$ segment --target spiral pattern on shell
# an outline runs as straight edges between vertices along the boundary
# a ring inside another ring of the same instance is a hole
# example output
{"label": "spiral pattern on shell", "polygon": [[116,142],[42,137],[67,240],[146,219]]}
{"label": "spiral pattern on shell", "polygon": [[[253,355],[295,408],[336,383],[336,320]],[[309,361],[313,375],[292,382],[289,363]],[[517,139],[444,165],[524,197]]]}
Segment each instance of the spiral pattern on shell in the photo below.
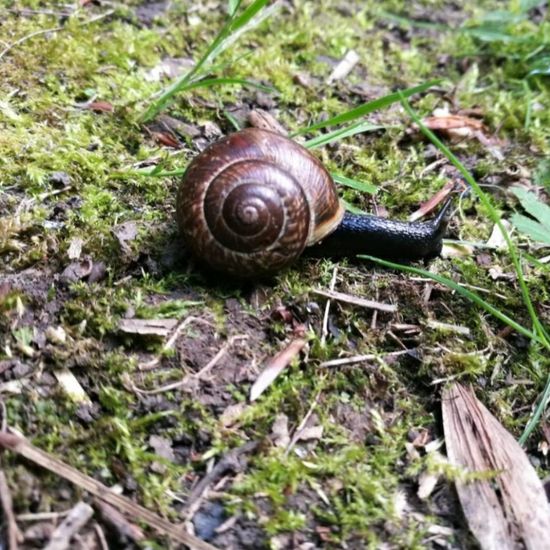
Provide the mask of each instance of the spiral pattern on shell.
{"label": "spiral pattern on shell", "polygon": [[332,179],[319,161],[300,145],[278,134],[253,128],[235,133],[210,146],[192,161],[180,185],[177,198],[177,219],[186,244],[197,257],[219,271],[225,271],[243,278],[272,273],[288,265],[300,255],[305,247],[321,239],[339,223],[343,214]]}

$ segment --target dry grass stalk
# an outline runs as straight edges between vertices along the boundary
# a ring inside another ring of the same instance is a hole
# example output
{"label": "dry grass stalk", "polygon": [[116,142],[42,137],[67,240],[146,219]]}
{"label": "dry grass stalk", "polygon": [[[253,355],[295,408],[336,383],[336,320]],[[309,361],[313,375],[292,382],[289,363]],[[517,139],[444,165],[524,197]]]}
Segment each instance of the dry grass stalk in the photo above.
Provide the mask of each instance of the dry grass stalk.
{"label": "dry grass stalk", "polygon": [[78,533],[83,526],[90,520],[94,513],[92,507],[80,500],[74,507],[61,523],[57,527],[53,533],[49,542],[43,550],[65,550],[69,548],[71,543],[71,538]]}
{"label": "dry grass stalk", "polygon": [[477,474],[475,478],[457,480],[456,485],[459,498],[471,531],[477,538],[483,550],[510,550],[523,547],[529,550],[542,550],[548,548],[547,536],[550,531],[550,511],[543,487],[526,454],[514,438],[475,396],[473,391],[454,382],[443,391],[442,409],[447,453],[451,464],[463,468],[470,474]]}
{"label": "dry grass stalk", "polygon": [[383,311],[392,313],[397,311],[397,306],[392,304],[387,304],[365,299],[355,296],[339,292],[317,289],[312,289],[312,292],[322,296],[342,302],[347,303],[361,307]]}
{"label": "dry grass stalk", "polygon": [[194,550],[216,550],[215,547],[185,532],[180,528],[129,499],[113,492],[106,486],[89,476],[82,473],[51,455],[35,447],[22,437],[7,433],[0,433],[0,446],[17,454],[78,486],[136,520],[144,522],[160,533],[188,546]]}
{"label": "dry grass stalk", "polygon": [[0,508],[4,517],[4,522],[6,526],[7,544],[7,550],[17,550],[18,546],[18,543],[22,541],[22,537],[17,525],[13,510],[11,494],[9,488],[4,472],[0,469]]}

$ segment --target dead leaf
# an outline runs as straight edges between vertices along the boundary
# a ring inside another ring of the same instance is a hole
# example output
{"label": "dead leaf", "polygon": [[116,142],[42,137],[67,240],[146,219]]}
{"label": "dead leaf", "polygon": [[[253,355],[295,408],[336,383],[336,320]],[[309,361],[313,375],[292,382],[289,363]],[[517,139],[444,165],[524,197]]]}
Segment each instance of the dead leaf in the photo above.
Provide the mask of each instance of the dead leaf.
{"label": "dead leaf", "polygon": [[276,447],[285,448],[289,445],[290,441],[290,437],[288,427],[288,416],[283,413],[279,413],[276,417],[274,422],[272,428],[273,441]]}
{"label": "dead leaf", "polygon": [[93,101],[85,104],[83,107],[94,112],[99,113],[114,113],[114,106],[110,102],[104,101],[98,100],[100,101]]}
{"label": "dead leaf", "polygon": [[262,129],[269,130],[284,136],[288,136],[288,132],[269,112],[262,109],[256,109],[251,111],[248,115],[248,122],[253,126],[257,128]]}
{"label": "dead leaf", "polygon": [[483,550],[510,550],[524,547],[530,550],[548,549],[547,537],[550,532],[550,511],[543,486],[527,456],[515,439],[497,420],[475,396],[473,391],[454,382],[444,390],[442,398],[443,422],[447,452],[450,463],[465,470],[465,474],[472,473],[478,474],[476,479],[457,479],[456,486],[459,498],[471,531],[477,538]]}
{"label": "dead leaf", "polygon": [[166,132],[151,132],[151,135],[158,144],[177,149],[181,149],[182,145],[173,134]]}
{"label": "dead leaf", "polygon": [[113,227],[112,232],[117,240],[123,256],[130,260],[134,256],[131,246],[128,244],[135,240],[138,234],[138,228],[136,222],[132,221],[128,221]]}
{"label": "dead leaf", "polygon": [[428,128],[435,131],[439,131],[451,138],[462,138],[475,137],[475,132],[484,131],[484,126],[481,121],[473,118],[461,115],[443,114],[444,113],[422,119],[424,124]]}
{"label": "dead leaf", "polygon": [[63,282],[67,283],[71,283],[86,278],[92,271],[93,263],[90,257],[86,257],[78,261],[72,262],[67,266],[61,274],[60,278]]}
{"label": "dead leaf", "polygon": [[278,353],[269,361],[252,386],[250,392],[250,400],[253,401],[259,397],[273,382],[277,377],[300,352],[307,342],[304,338],[297,338],[289,343],[287,347]]}
{"label": "dead leaf", "polygon": [[427,201],[421,204],[419,208],[409,216],[408,220],[411,222],[415,221],[427,215],[433,211],[448,197],[449,197],[457,185],[455,181],[450,181],[445,184],[445,186],[441,189]]}
{"label": "dead leaf", "polygon": [[[503,250],[507,248],[507,244],[504,236],[502,232],[496,223],[493,228],[490,236],[485,245],[496,250]],[[509,233],[511,228],[511,223],[506,220],[501,220],[501,222],[507,232]]]}

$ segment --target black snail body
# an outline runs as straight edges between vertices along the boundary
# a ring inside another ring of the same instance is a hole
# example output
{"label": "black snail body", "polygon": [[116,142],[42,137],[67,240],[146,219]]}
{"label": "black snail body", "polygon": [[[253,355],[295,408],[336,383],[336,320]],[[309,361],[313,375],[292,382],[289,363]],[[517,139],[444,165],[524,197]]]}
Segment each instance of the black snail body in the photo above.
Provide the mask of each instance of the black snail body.
{"label": "black snail body", "polygon": [[191,162],[180,185],[177,198],[177,220],[186,244],[197,258],[216,270],[245,278],[270,274],[289,265],[308,247],[316,255],[343,256],[361,254],[371,254],[386,258],[419,259],[437,256],[441,250],[443,233],[446,225],[445,208],[431,221],[420,223],[399,222],[367,215],[361,216],[344,212],[331,176],[318,160],[299,144],[279,134],[255,128],[250,128],[232,134],[208,147]]}

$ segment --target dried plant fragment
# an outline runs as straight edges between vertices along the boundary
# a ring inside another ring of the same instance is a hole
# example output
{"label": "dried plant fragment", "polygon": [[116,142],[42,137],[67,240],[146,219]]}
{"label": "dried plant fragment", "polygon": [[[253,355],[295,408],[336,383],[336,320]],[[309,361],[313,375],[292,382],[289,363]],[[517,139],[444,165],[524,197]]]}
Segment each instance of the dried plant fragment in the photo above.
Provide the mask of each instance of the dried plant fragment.
{"label": "dried plant fragment", "polygon": [[483,550],[504,550],[522,547],[532,550],[548,548],[547,538],[550,531],[550,510],[542,484],[524,451],[516,441],[474,395],[473,391],[455,383],[444,390],[442,404],[443,420],[447,452],[450,463],[465,470],[472,477],[456,481],[456,486],[460,501],[471,531],[477,538]]}
{"label": "dried plant fragment", "polygon": [[269,361],[252,386],[250,393],[250,401],[256,400],[273,382],[282,371],[289,365],[293,358],[298,355],[307,342],[304,338],[297,338],[290,342],[287,347],[279,352]]}

